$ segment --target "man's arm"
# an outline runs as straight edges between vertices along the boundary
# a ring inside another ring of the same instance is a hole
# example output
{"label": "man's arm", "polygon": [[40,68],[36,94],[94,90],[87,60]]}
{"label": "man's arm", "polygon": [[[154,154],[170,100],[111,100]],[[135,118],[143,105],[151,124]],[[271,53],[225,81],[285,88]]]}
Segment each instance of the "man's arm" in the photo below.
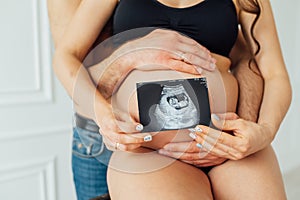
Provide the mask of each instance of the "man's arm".
{"label": "man's arm", "polygon": [[232,72],[238,81],[239,85],[239,96],[237,108],[237,114],[243,119],[255,122],[257,121],[260,107],[263,95],[263,79],[257,66],[255,62],[251,62],[251,68],[249,65],[249,61],[251,57],[249,48],[240,29],[236,43],[231,52],[230,57],[232,61],[232,69],[231,67]]}
{"label": "man's arm", "polygon": [[[213,71],[216,67],[215,63],[216,61],[207,49],[192,39],[184,36],[177,32],[170,30],[156,29],[142,37],[131,40],[122,45],[118,48],[113,50],[108,58],[104,57],[105,65],[102,64],[102,61],[94,57],[98,62],[88,69],[91,76],[95,84],[98,85],[98,89],[100,92],[106,99],[110,97],[126,77],[132,70],[137,68],[140,70],[148,71],[165,69],[169,69],[192,74],[201,74],[202,70]],[[128,31],[123,34],[115,36],[117,37],[127,37]],[[98,55],[95,52],[93,55],[101,57],[103,55]],[[104,51],[110,46],[105,45]],[[113,41],[115,39],[109,39]],[[128,63],[125,66],[124,63]]]}

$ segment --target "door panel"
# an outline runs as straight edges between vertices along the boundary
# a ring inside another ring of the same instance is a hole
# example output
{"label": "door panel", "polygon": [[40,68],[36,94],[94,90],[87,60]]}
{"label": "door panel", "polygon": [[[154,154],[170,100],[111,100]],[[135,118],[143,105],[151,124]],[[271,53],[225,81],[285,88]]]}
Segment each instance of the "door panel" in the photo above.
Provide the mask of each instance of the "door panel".
{"label": "door panel", "polygon": [[72,117],[71,101],[53,74],[51,64],[51,59],[53,51],[47,13],[46,0],[11,0],[1,2],[0,13],[0,22],[1,26],[0,41],[0,115],[0,199],[12,200],[19,199],[44,200],[75,199],[74,190],[72,181],[70,160],[71,156]]}

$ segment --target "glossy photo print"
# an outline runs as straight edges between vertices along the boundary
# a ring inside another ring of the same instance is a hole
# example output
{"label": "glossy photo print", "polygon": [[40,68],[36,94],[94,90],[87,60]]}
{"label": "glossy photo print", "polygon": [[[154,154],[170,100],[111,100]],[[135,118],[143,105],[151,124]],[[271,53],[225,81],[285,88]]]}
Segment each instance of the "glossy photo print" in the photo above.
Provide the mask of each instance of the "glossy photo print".
{"label": "glossy photo print", "polygon": [[140,123],[144,125],[144,129],[143,132],[155,132],[167,130],[176,130],[190,128],[199,124],[208,125],[210,124],[210,111],[208,94],[206,78],[194,78],[190,79],[183,79],[149,82],[145,82],[137,83],[137,88],[138,106],[140,119]]}

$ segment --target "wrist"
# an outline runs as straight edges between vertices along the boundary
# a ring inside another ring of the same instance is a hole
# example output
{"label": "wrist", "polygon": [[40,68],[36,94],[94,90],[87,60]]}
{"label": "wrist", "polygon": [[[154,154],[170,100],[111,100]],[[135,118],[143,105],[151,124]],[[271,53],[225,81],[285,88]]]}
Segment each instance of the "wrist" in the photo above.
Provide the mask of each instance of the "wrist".
{"label": "wrist", "polygon": [[95,94],[93,109],[94,111],[93,115],[93,119],[99,126],[98,122],[102,119],[101,118],[106,116],[106,114],[109,109],[109,103],[104,98],[101,94],[101,93],[97,91]]}
{"label": "wrist", "polygon": [[131,70],[132,71],[137,64],[137,60],[133,58],[136,58],[137,57],[133,55],[137,52],[126,52],[122,54],[116,59],[116,65],[118,66],[118,70],[120,70],[120,71],[123,76],[128,74]]}
{"label": "wrist", "polygon": [[264,123],[259,123],[264,129],[264,133],[267,138],[267,140],[271,143],[274,139],[276,135],[277,131],[277,128],[273,125],[271,123],[263,122]]}
{"label": "wrist", "polygon": [[112,65],[113,64],[118,66],[118,70],[119,70],[124,73],[128,73],[133,69],[136,64],[137,60],[132,58],[136,58],[137,57],[132,54],[134,54],[138,51],[135,50],[134,44],[133,46],[132,42],[129,42],[123,45],[113,53],[110,57],[110,65]]}
{"label": "wrist", "polygon": [[102,73],[101,77],[98,81],[97,87],[99,91],[105,99],[107,99],[111,97],[111,96],[117,87],[118,89],[120,82],[121,84],[123,80],[133,68],[134,64],[134,59],[131,58],[129,54],[127,54],[123,53],[123,56],[119,50],[119,54],[118,52],[116,52],[106,59],[105,62],[101,63],[105,67]]}

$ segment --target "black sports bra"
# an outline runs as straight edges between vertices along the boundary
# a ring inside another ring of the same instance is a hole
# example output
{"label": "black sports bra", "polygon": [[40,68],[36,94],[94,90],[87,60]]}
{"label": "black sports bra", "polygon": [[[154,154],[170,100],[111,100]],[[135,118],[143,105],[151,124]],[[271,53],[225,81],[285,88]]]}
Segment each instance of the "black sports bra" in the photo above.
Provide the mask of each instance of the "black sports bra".
{"label": "black sports bra", "polygon": [[157,27],[175,30],[192,38],[207,48],[212,52],[228,57],[231,50],[236,40],[238,32],[238,23],[236,10],[232,0],[205,0],[193,6],[185,8],[177,8],[169,7],[155,0],[120,0],[115,12],[113,26],[113,33],[116,34],[127,30],[144,27]]}

